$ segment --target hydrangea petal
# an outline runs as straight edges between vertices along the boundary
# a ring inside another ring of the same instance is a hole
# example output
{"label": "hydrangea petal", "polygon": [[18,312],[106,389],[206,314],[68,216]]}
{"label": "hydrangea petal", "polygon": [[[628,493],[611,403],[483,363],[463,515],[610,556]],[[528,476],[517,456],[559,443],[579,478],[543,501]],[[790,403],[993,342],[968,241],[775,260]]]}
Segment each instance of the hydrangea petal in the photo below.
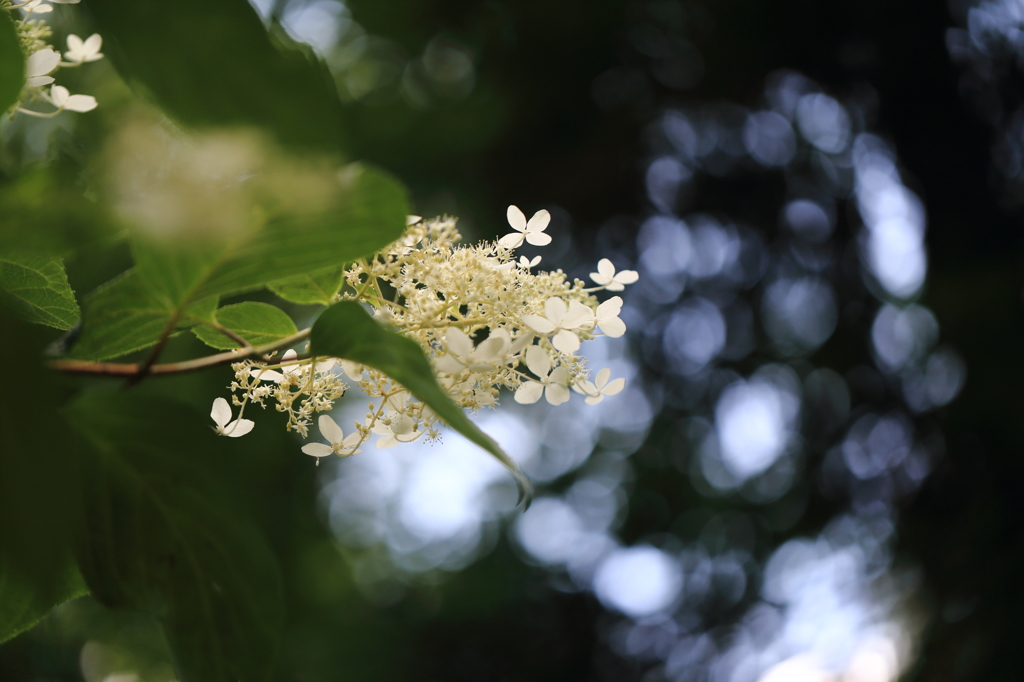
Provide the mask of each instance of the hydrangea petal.
{"label": "hydrangea petal", "polygon": [[324,457],[333,454],[334,450],[331,446],[319,443],[309,443],[301,447],[302,452],[313,457]]}
{"label": "hydrangea petal", "polygon": [[254,423],[252,420],[244,419],[238,419],[228,424],[223,430],[223,435],[230,437],[240,437],[249,433],[254,427]]}
{"label": "hydrangea petal", "polygon": [[544,317],[536,315],[523,315],[520,319],[525,324],[535,331],[542,334],[548,334],[554,331],[556,327],[550,320]]}
{"label": "hydrangea petal", "polygon": [[547,385],[545,392],[545,396],[548,403],[552,405],[559,405],[569,400],[570,396],[569,390],[566,385],[552,383]]}
{"label": "hydrangea petal", "polygon": [[321,415],[318,420],[318,424],[321,435],[333,445],[342,443],[344,439],[344,434],[342,429],[333,418],[327,415]]}
{"label": "hydrangea petal", "polygon": [[219,427],[223,428],[231,420],[232,412],[231,408],[227,401],[221,397],[214,399],[210,415],[213,420]]}
{"label": "hydrangea petal", "polygon": [[516,205],[510,205],[507,209],[507,219],[510,226],[519,232],[524,232],[527,228],[527,221],[522,211]]}
{"label": "hydrangea petal", "polygon": [[522,404],[531,404],[535,403],[540,399],[544,392],[544,386],[538,382],[528,381],[522,384],[517,390],[514,396],[516,402]]}
{"label": "hydrangea petal", "polygon": [[580,346],[580,341],[578,336],[574,332],[563,329],[553,336],[551,341],[553,346],[559,351],[566,354],[572,354],[579,350]]}

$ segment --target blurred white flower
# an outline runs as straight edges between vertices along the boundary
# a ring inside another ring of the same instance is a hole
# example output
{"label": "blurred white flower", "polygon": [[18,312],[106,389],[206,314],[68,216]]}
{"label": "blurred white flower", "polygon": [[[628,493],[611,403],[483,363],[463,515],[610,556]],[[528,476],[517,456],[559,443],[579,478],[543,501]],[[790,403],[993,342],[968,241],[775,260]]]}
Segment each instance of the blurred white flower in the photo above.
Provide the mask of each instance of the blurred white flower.
{"label": "blurred white flower", "polygon": [[80,94],[75,95],[71,95],[66,87],[55,85],[51,87],[49,96],[50,102],[59,109],[78,112],[86,112],[96,108],[97,103],[94,97]]}
{"label": "blurred white flower", "polygon": [[581,380],[573,385],[573,390],[586,396],[585,402],[588,404],[596,404],[601,402],[605,396],[613,396],[621,392],[625,386],[625,378],[620,378],[609,382],[611,372],[610,368],[603,368],[598,373],[593,383],[588,380]]}
{"label": "blurred white flower", "polygon": [[541,246],[549,244],[553,238],[543,232],[550,222],[550,213],[546,210],[537,211],[528,222],[520,209],[514,205],[510,205],[507,210],[507,218],[510,226],[518,232],[507,234],[499,240],[499,244],[506,248],[513,249],[522,245],[524,240],[532,245]]}
{"label": "blurred white flower", "polygon": [[[46,4],[43,0],[29,0],[29,2],[16,7],[26,12],[26,14],[39,13],[47,13],[51,12],[53,8],[50,4]],[[62,1],[60,0],[50,0],[59,3]]]}
{"label": "blurred white flower", "polygon": [[599,305],[594,315],[596,323],[603,333],[610,337],[616,338],[620,337],[625,333],[626,329],[625,323],[618,317],[622,306],[623,300],[618,296],[614,296]]}
{"label": "blurred white flower", "polygon": [[449,353],[437,359],[436,366],[439,371],[452,374],[468,369],[474,372],[484,372],[494,369],[496,365],[504,363],[506,354],[511,344],[511,338],[506,330],[500,329],[490,332],[489,336],[475,348],[470,337],[458,328],[449,328],[445,334]]}
{"label": "blurred white flower", "polygon": [[[281,372],[260,367],[252,368],[249,372],[251,377],[264,381],[281,384],[282,382],[286,384],[292,383],[299,378],[302,373],[304,368],[298,362],[283,367]],[[297,358],[296,350],[290,349],[281,356],[281,363],[286,363]]]}
{"label": "blurred white flower", "polygon": [[376,449],[389,449],[400,443],[406,443],[414,441],[424,434],[423,430],[415,430],[416,421],[406,414],[393,413],[389,409],[384,418],[376,421],[371,431],[380,436],[376,443]]}
{"label": "blurred white flower", "polygon": [[609,259],[605,258],[600,260],[597,267],[598,271],[590,274],[591,279],[599,285],[610,291],[624,291],[625,285],[633,283],[637,281],[639,276],[637,272],[632,270],[625,270],[617,273],[614,265]]}
{"label": "blurred white flower", "polygon": [[55,69],[60,61],[60,54],[49,48],[44,48],[33,53],[27,58],[25,70],[26,76],[26,86],[31,87],[35,87],[48,84],[53,82],[54,78],[47,75]]}
{"label": "blurred white flower", "polygon": [[211,417],[217,426],[214,429],[218,435],[233,437],[240,437],[250,432],[254,426],[254,422],[250,420],[241,418],[231,421],[232,413],[231,407],[225,399],[219,397],[214,400],[211,412]]}
{"label": "blurred white flower", "polygon": [[530,370],[538,376],[539,380],[528,380],[524,381],[514,395],[516,402],[523,404],[531,404],[537,402],[543,394],[551,405],[558,405],[567,401],[571,395],[567,386],[568,378],[568,371],[562,365],[551,371],[550,359],[547,353],[539,346],[531,346],[526,352],[526,363]]}
{"label": "blurred white flower", "polygon": [[361,452],[358,448],[362,438],[361,434],[357,431],[346,437],[341,427],[329,415],[320,415],[318,425],[322,436],[329,441],[329,445],[318,443],[308,443],[301,448],[303,453],[317,458],[317,464],[319,464],[319,458],[332,454],[344,457]]}
{"label": "blurred white flower", "polygon": [[76,35],[72,34],[67,36],[68,51],[64,54],[64,58],[73,63],[82,63],[95,61],[100,59],[104,56],[100,51],[102,44],[102,37],[98,34],[93,34],[84,41]]}
{"label": "blurred white flower", "polygon": [[[551,342],[554,347],[561,352],[568,354],[576,353],[580,346],[579,336],[572,330],[594,323],[594,311],[579,301],[573,300],[566,304],[559,296],[546,299],[544,315],[522,315],[521,321],[538,333],[546,335],[554,335]],[[598,311],[602,310],[599,305]]]}
{"label": "blurred white flower", "polygon": [[518,264],[520,268],[527,269],[532,268],[541,262],[542,257],[538,255],[532,259],[528,259],[524,256],[521,256]]}

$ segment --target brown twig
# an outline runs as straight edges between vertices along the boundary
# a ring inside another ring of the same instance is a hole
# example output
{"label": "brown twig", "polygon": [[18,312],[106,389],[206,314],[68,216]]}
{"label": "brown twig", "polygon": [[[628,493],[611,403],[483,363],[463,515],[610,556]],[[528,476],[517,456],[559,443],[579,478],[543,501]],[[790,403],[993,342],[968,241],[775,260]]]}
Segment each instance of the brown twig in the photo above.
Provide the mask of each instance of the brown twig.
{"label": "brown twig", "polygon": [[249,357],[260,356],[276,351],[308,338],[311,328],[307,328],[281,340],[267,344],[232,350],[200,358],[172,363],[156,363],[146,367],[144,363],[122,363],[89,361],[68,359],[54,360],[48,363],[49,368],[59,371],[74,374],[97,376],[130,377],[138,376],[143,373],[155,376],[180,374],[232,363]]}

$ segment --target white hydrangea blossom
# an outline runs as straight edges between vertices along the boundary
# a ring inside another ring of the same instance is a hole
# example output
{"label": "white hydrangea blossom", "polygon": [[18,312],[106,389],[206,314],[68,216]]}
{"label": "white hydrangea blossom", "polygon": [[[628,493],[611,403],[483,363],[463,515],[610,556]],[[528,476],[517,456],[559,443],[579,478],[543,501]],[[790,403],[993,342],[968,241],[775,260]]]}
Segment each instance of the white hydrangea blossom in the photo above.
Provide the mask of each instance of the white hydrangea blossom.
{"label": "white hydrangea blossom", "polygon": [[334,419],[327,415],[320,415],[318,425],[322,436],[328,440],[330,444],[312,443],[306,444],[301,448],[304,453],[317,458],[317,466],[320,458],[332,454],[344,457],[361,452],[358,448],[363,436],[358,430],[348,436],[344,434],[343,430]]}
{"label": "white hydrangea blossom", "polygon": [[254,422],[250,420],[242,418],[242,410],[239,414],[239,418],[232,421],[232,409],[224,398],[218,398],[214,400],[211,412],[211,417],[216,425],[214,429],[217,434],[232,437],[240,437],[250,432],[254,427]]}
{"label": "white hydrangea blossom", "polygon": [[[97,107],[95,97],[79,94],[71,95],[65,87],[55,85],[47,91],[43,88],[55,82],[53,74],[60,68],[70,68],[101,59],[102,37],[97,33],[84,40],[75,35],[67,36],[68,52],[63,57],[46,41],[54,35],[49,25],[34,16],[53,12],[53,4],[77,4],[80,0],[29,0],[19,3],[8,0],[0,0],[0,10],[15,12],[14,20],[22,50],[26,58],[25,73],[26,81],[18,101],[9,110],[36,117],[51,118],[63,111],[86,112]],[[56,107],[54,111],[38,111],[22,106],[41,101]]]}
{"label": "white hydrangea blossom", "polygon": [[78,64],[100,60],[104,56],[100,51],[102,44],[102,37],[98,34],[93,34],[84,41],[76,35],[70,34],[67,38],[68,50],[63,56],[70,62]]}
{"label": "white hydrangea blossom", "polygon": [[[373,257],[356,262],[346,272],[347,289],[336,298],[369,304],[376,319],[419,344],[431,360],[439,384],[459,407],[472,411],[495,406],[503,389],[512,392],[517,403],[530,404],[544,398],[554,406],[569,401],[573,389],[592,404],[623,390],[624,379],[611,380],[610,370],[602,370],[592,383],[584,359],[578,355],[581,344],[599,335],[622,336],[626,326],[619,317],[623,299],[616,296],[600,304],[593,293],[623,282],[622,274],[590,289],[581,280],[570,281],[563,272],[531,272],[540,259],[517,259],[513,249],[525,242],[537,245],[550,243],[550,237],[543,233],[551,218],[546,211],[538,211],[530,221],[514,205],[508,210],[509,222],[517,232],[494,242],[462,247],[454,219],[445,217],[427,221],[411,216],[405,235]],[[276,403],[277,410],[289,413],[288,428],[306,437],[313,413],[330,410],[351,384],[370,397],[366,414],[347,437],[332,420],[319,419],[320,432],[331,444],[306,444],[302,452],[318,458],[327,454],[352,455],[374,434],[377,448],[387,448],[422,438],[439,439],[438,415],[382,372],[345,360],[323,360],[287,351],[275,365],[247,359],[234,365],[235,381],[230,385],[236,405]]]}
{"label": "white hydrangea blossom", "polygon": [[638,272],[631,270],[626,270],[617,272],[613,263],[608,258],[603,258],[598,263],[598,271],[590,274],[591,279],[596,283],[609,291],[622,291],[627,284],[635,283],[639,277]]}

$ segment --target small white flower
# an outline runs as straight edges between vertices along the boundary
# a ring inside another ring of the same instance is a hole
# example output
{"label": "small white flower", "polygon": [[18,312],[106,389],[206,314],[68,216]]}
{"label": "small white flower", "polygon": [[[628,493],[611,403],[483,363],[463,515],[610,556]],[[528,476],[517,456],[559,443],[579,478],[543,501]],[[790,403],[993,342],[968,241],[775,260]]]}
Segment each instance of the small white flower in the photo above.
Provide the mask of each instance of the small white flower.
{"label": "small white flower", "polygon": [[590,308],[578,301],[572,300],[567,304],[559,297],[550,297],[545,303],[545,316],[533,315],[525,315],[521,317],[522,322],[539,334],[548,335],[553,335],[552,344],[557,350],[567,354],[575,353],[580,348],[580,341],[578,335],[571,330],[592,324],[594,320],[594,313]]}
{"label": "small white flower", "polygon": [[406,225],[411,226],[421,222],[424,219],[420,216],[414,215],[406,215]]}
{"label": "small white flower", "polygon": [[403,414],[396,414],[392,416],[389,410],[383,419],[377,421],[371,429],[372,432],[381,436],[376,443],[376,449],[389,449],[400,443],[406,443],[414,441],[420,437],[424,432],[423,430],[415,430],[416,422],[413,418]]}
{"label": "small white flower", "polygon": [[624,291],[625,285],[633,283],[638,280],[638,272],[631,270],[625,270],[617,273],[614,265],[609,259],[605,258],[599,261],[598,266],[598,271],[590,274],[591,279],[599,285],[610,291]]}
{"label": "small white flower", "polygon": [[[51,12],[53,8],[50,4],[46,4],[43,0],[30,0],[29,2],[18,7],[27,13],[25,14],[40,13],[47,13]],[[49,0],[60,4],[61,0]]]}
{"label": "small white flower", "polygon": [[532,259],[528,259],[524,256],[521,256],[518,265],[523,269],[529,269],[539,264],[541,260],[541,256],[537,255]]}
{"label": "small white flower", "polygon": [[501,246],[512,250],[522,245],[524,240],[532,245],[541,246],[549,244],[553,238],[543,232],[550,222],[550,213],[546,210],[537,211],[528,222],[520,209],[514,205],[510,205],[507,210],[507,218],[510,225],[516,232],[505,235],[498,241]]}
{"label": "small white flower", "polygon": [[363,370],[363,366],[354,362],[346,360],[339,360],[339,363],[346,376],[347,376],[355,382],[359,382],[362,380]]}
{"label": "small white flower", "polygon": [[626,329],[625,323],[618,317],[623,303],[622,299],[617,295],[598,305],[595,315],[595,321],[597,325],[605,335],[615,338],[621,337],[625,333]]}
{"label": "small white flower", "polygon": [[33,53],[27,58],[25,70],[26,76],[26,86],[35,87],[48,84],[53,82],[54,78],[47,75],[55,69],[60,61],[60,54],[49,48],[44,48]]}
{"label": "small white flower", "polygon": [[605,368],[599,371],[593,383],[587,380],[581,380],[572,386],[574,390],[587,396],[585,400],[586,404],[596,404],[601,402],[605,396],[613,396],[622,391],[625,386],[625,378],[620,378],[609,382],[611,372],[610,368]]}
{"label": "small white flower", "polygon": [[320,415],[318,425],[322,436],[329,441],[329,445],[318,443],[310,443],[305,445],[300,449],[306,454],[318,458],[333,454],[344,457],[361,452],[358,448],[362,435],[357,431],[346,437],[341,427],[329,415]]}
{"label": "small white flower", "polygon": [[72,34],[67,37],[68,50],[64,56],[68,61],[76,63],[82,63],[95,61],[100,59],[104,56],[100,51],[102,44],[102,37],[98,34],[93,34],[84,41],[76,35]]}
{"label": "small white flower", "polygon": [[86,95],[70,95],[69,91],[63,86],[55,85],[51,87],[49,99],[59,109],[61,109],[78,112],[86,112],[96,108],[97,103],[94,97]]}
{"label": "small white flower", "polygon": [[529,380],[523,382],[514,395],[514,399],[521,404],[529,404],[536,403],[543,394],[551,405],[558,405],[567,401],[571,395],[567,386],[568,378],[568,370],[562,365],[551,371],[550,364],[550,359],[545,351],[538,346],[531,346],[526,352],[526,359],[527,365],[532,372],[538,376],[539,381]]}
{"label": "small white flower", "polygon": [[234,437],[240,437],[250,432],[254,426],[254,422],[250,420],[241,418],[231,421],[232,413],[231,407],[225,399],[218,397],[213,403],[211,413],[211,417],[217,426],[213,430],[219,435]]}
{"label": "small white flower", "polygon": [[[263,381],[267,381],[280,384],[282,382],[286,384],[294,383],[299,377],[302,370],[302,366],[296,363],[282,367],[282,372],[256,367],[251,369],[249,374],[253,377]],[[297,354],[295,350],[290,349],[281,356],[281,362],[285,363],[296,358]]]}
{"label": "small white flower", "polygon": [[484,372],[492,370],[498,365],[503,363],[506,354],[511,344],[511,338],[507,331],[500,329],[491,332],[487,339],[474,348],[471,338],[458,328],[449,328],[445,334],[449,353],[436,360],[436,366],[439,371],[452,374],[468,369],[474,372]]}

